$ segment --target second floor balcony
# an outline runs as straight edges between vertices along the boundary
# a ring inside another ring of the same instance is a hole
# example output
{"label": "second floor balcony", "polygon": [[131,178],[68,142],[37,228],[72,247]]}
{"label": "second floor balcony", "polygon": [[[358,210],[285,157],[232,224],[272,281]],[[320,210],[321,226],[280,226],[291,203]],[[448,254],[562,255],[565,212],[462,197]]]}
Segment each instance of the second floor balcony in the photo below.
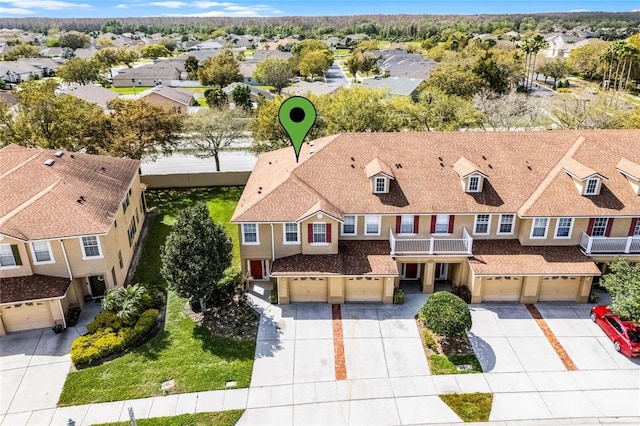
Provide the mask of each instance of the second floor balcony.
{"label": "second floor balcony", "polygon": [[426,239],[408,238],[401,238],[396,235],[390,230],[389,240],[391,249],[391,256],[411,256],[434,255],[457,255],[472,256],[472,248],[473,240],[464,227],[462,238],[457,239],[441,238],[430,238]]}
{"label": "second floor balcony", "polygon": [[640,254],[640,236],[618,237],[590,236],[586,233],[582,233],[580,245],[587,255],[596,254]]}

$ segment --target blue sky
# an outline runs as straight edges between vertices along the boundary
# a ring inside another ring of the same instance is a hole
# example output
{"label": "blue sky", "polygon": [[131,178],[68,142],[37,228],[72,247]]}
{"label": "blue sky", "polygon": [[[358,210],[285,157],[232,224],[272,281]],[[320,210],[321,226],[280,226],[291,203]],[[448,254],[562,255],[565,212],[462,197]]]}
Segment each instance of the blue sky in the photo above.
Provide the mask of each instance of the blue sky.
{"label": "blue sky", "polygon": [[464,14],[487,13],[525,13],[579,11],[640,11],[640,0],[634,0],[494,0],[403,0],[391,1],[369,0],[268,0],[247,1],[241,0],[225,1],[161,0],[155,1],[131,0],[0,0],[0,16],[26,17],[30,16],[49,17],[117,17],[150,16],[267,16],[382,14]]}

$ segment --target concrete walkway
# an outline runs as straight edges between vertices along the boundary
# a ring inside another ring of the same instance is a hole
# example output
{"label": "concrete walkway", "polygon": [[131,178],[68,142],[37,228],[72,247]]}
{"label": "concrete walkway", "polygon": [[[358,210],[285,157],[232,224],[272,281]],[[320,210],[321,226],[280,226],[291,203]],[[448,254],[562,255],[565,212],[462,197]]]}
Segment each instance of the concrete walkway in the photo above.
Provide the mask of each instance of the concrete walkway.
{"label": "concrete walkway", "polygon": [[[494,392],[494,401],[490,420],[502,425],[525,420],[527,425],[556,419],[560,423],[617,423],[640,424],[640,369],[615,368],[595,370],[495,372],[478,374],[433,376],[421,369],[411,376],[401,369],[394,373],[389,372],[386,360],[387,374],[377,374],[382,371],[381,365],[345,380],[333,380],[333,352],[321,341],[316,352],[309,342],[315,333],[320,340],[330,341],[331,331],[322,318],[331,319],[330,311],[319,305],[304,311],[303,318],[291,315],[297,306],[281,307],[269,305],[262,297],[251,296],[251,301],[262,314],[251,388],[213,391],[59,408],[53,406],[37,410],[14,412],[0,417],[2,425],[42,424],[65,425],[70,417],[79,426],[101,422],[128,421],[128,407],[133,407],[137,418],[168,416],[185,413],[246,409],[238,425],[395,425],[460,423],[460,419],[439,399],[438,394],[485,392]],[[370,339],[379,332],[381,342],[388,329],[383,326],[373,327],[373,318],[364,304],[347,308],[343,321],[359,318],[366,321],[345,325],[345,339]],[[418,308],[424,301],[424,295],[408,295],[405,306],[377,307],[388,314],[388,324],[408,328],[407,312]],[[316,373],[305,372],[305,359],[321,367]],[[298,332],[302,356],[297,359],[294,351],[286,350],[290,345],[295,351]],[[419,338],[409,327],[405,339]],[[382,344],[382,350],[393,350],[391,345]],[[298,329],[297,319],[306,324]],[[258,371],[269,371],[273,377]]]}

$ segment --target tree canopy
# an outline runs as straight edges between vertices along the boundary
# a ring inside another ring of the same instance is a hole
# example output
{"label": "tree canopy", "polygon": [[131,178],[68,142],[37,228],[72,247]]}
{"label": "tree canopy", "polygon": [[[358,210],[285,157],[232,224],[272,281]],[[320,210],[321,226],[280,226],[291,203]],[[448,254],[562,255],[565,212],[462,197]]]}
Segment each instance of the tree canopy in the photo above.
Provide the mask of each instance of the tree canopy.
{"label": "tree canopy", "polygon": [[280,58],[270,57],[257,64],[256,69],[253,75],[260,84],[268,86],[273,86],[279,94],[283,88],[289,86],[289,80],[295,75],[295,71],[289,61]]}
{"label": "tree canopy", "polygon": [[618,257],[608,265],[610,272],[604,275],[601,285],[609,292],[612,298],[612,303],[610,308],[622,318],[628,320],[635,322],[640,323],[640,265],[632,266],[623,257]]}
{"label": "tree canopy", "polygon": [[181,297],[185,297],[193,301],[199,301],[202,311],[206,311],[206,303],[224,276],[225,270],[231,266],[233,244],[223,227],[212,220],[206,204],[201,202],[184,209],[179,215],[161,250],[161,258],[162,262],[161,273],[171,289],[177,292]]}
{"label": "tree canopy", "polygon": [[57,76],[66,82],[73,82],[85,85],[97,81],[100,76],[100,72],[101,64],[95,59],[86,59],[75,57],[71,58],[57,70]]}
{"label": "tree canopy", "polygon": [[197,73],[198,78],[203,86],[217,85],[223,87],[231,83],[242,81],[243,79],[239,72],[240,69],[239,64],[230,50],[226,50],[213,57],[207,58],[201,63]]}
{"label": "tree canopy", "polygon": [[60,36],[58,43],[60,47],[68,47],[74,50],[84,47],[84,45],[89,43],[90,39],[88,35],[77,31],[70,31]]}

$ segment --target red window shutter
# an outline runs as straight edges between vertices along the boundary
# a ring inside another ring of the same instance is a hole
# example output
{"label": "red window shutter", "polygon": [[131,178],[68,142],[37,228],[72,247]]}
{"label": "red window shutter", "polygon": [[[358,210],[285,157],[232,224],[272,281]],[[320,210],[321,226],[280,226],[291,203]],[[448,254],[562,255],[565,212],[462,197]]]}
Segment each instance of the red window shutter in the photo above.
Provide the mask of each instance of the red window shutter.
{"label": "red window shutter", "polygon": [[633,218],[631,222],[631,225],[628,234],[628,236],[633,236],[634,234],[635,228],[637,224],[638,220],[638,218]]}
{"label": "red window shutter", "polygon": [[451,234],[453,233],[454,227],[454,220],[455,216],[453,215],[449,215],[448,233]]}
{"label": "red window shutter", "polygon": [[592,235],[593,228],[595,219],[594,218],[590,218],[589,220],[588,227],[586,234],[590,236]]}
{"label": "red window shutter", "polygon": [[331,233],[332,235],[331,229],[331,225],[332,224],[328,223],[326,225],[326,241],[327,243],[331,243]]}
{"label": "red window shutter", "polygon": [[416,234],[419,232],[419,217],[418,215],[414,215],[413,228],[413,233]]}
{"label": "red window shutter", "polygon": [[607,224],[605,232],[605,236],[608,237],[609,237],[611,233],[611,229],[613,224],[614,219],[612,218],[608,218]]}
{"label": "red window shutter", "polygon": [[397,215],[399,216],[396,216],[396,225],[395,230],[396,234],[400,233],[401,229],[401,216]]}
{"label": "red window shutter", "polygon": [[432,234],[434,234],[436,229],[436,219],[437,221],[436,215],[432,215],[431,217],[430,232]]}
{"label": "red window shutter", "polygon": [[313,224],[309,223],[311,224],[308,224],[308,243],[313,243]]}

